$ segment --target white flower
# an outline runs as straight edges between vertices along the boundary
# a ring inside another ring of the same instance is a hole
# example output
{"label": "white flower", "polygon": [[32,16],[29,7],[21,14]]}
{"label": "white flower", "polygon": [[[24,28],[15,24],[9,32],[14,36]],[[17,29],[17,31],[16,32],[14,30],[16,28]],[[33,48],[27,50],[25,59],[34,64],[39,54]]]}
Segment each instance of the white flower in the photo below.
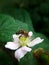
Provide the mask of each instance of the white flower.
{"label": "white flower", "polygon": [[31,30],[28,34],[28,37],[24,37],[26,36],[20,34],[18,35],[14,34],[13,37],[13,42],[7,42],[7,45],[6,43],[5,48],[11,49],[12,50],[16,50],[14,54],[16,59],[18,59],[19,62],[20,60],[20,59],[26,55],[26,53],[31,51],[32,49],[30,48],[42,42],[44,39],[42,39],[39,37],[38,37],[31,41],[30,39],[33,34]]}

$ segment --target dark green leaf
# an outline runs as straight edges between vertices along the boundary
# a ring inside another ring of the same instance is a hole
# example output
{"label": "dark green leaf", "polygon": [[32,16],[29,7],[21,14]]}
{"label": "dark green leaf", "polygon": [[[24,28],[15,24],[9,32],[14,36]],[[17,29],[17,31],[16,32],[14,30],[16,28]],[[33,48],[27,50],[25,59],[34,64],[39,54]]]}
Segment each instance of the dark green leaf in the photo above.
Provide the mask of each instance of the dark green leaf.
{"label": "dark green leaf", "polygon": [[17,19],[29,25],[29,30],[33,30],[31,31],[35,30],[33,28],[32,21],[28,12],[25,10],[21,8],[17,8],[9,7],[5,7],[2,9],[2,13],[7,14],[15,18],[16,19]]}
{"label": "dark green leaf", "polygon": [[4,51],[0,49],[0,65],[13,65],[13,63],[11,59]]}
{"label": "dark green leaf", "polygon": [[20,22],[22,21],[17,20],[15,21],[12,17],[5,15],[1,15],[0,13],[0,41],[4,42],[5,40],[5,42],[11,40],[12,38],[12,34],[16,33],[18,30],[23,29],[28,31],[29,29],[28,30],[28,25],[24,23]]}

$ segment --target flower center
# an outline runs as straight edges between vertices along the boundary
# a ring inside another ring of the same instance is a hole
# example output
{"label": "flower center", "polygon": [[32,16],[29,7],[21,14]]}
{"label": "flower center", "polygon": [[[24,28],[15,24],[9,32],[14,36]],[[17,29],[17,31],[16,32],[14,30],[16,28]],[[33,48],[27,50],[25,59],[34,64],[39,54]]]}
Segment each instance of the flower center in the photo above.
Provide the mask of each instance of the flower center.
{"label": "flower center", "polygon": [[20,39],[20,45],[22,46],[26,46],[28,41],[26,36],[21,36]]}

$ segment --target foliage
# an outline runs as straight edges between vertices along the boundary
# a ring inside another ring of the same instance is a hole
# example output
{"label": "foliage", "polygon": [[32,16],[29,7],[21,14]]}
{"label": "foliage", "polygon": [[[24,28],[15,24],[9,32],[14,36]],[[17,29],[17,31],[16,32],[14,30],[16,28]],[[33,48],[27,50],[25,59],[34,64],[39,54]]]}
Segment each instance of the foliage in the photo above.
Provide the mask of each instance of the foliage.
{"label": "foliage", "polygon": [[7,14],[15,18],[16,19],[17,19],[27,24],[28,24],[28,25],[31,31],[32,30],[33,32],[33,28],[32,21],[28,12],[25,10],[21,8],[16,8],[12,7],[14,8],[10,7],[7,7],[3,8],[1,13]]}
{"label": "foliage", "polygon": [[0,49],[0,65],[5,65],[3,64],[8,65],[13,65],[13,63],[11,59],[7,54],[7,53]]}
{"label": "foliage", "polygon": [[7,15],[4,15],[0,14],[0,41],[6,42],[10,40],[11,40],[12,34],[16,33],[18,30],[23,29],[28,31],[29,29],[27,24],[20,22],[22,21],[16,20],[15,20],[11,17]]}

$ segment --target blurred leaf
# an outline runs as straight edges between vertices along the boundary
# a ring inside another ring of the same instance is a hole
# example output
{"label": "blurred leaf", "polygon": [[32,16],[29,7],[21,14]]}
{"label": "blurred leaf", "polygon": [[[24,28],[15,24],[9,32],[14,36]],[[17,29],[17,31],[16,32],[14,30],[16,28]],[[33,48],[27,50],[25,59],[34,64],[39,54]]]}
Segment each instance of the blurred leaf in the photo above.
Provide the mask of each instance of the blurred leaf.
{"label": "blurred leaf", "polygon": [[29,30],[28,25],[18,20],[15,21],[12,17],[6,15],[0,14],[0,41],[4,42],[5,40],[5,42],[11,40],[12,38],[12,34],[17,33],[15,32],[21,29],[23,29],[27,31]]}
{"label": "blurred leaf", "polygon": [[29,25],[29,29],[33,31],[34,29],[33,28],[32,21],[28,12],[25,10],[21,8],[16,8],[10,7],[6,7],[2,9],[2,13],[7,14],[15,18],[16,19],[17,19]]}
{"label": "blurred leaf", "polygon": [[13,65],[13,61],[11,59],[4,51],[0,49],[0,65]]}
{"label": "blurred leaf", "polygon": [[31,11],[31,13],[30,11],[31,15],[33,26],[36,32],[39,32],[45,34],[49,39],[49,4],[45,2],[44,4],[44,2],[36,6],[35,4],[34,7]]}

